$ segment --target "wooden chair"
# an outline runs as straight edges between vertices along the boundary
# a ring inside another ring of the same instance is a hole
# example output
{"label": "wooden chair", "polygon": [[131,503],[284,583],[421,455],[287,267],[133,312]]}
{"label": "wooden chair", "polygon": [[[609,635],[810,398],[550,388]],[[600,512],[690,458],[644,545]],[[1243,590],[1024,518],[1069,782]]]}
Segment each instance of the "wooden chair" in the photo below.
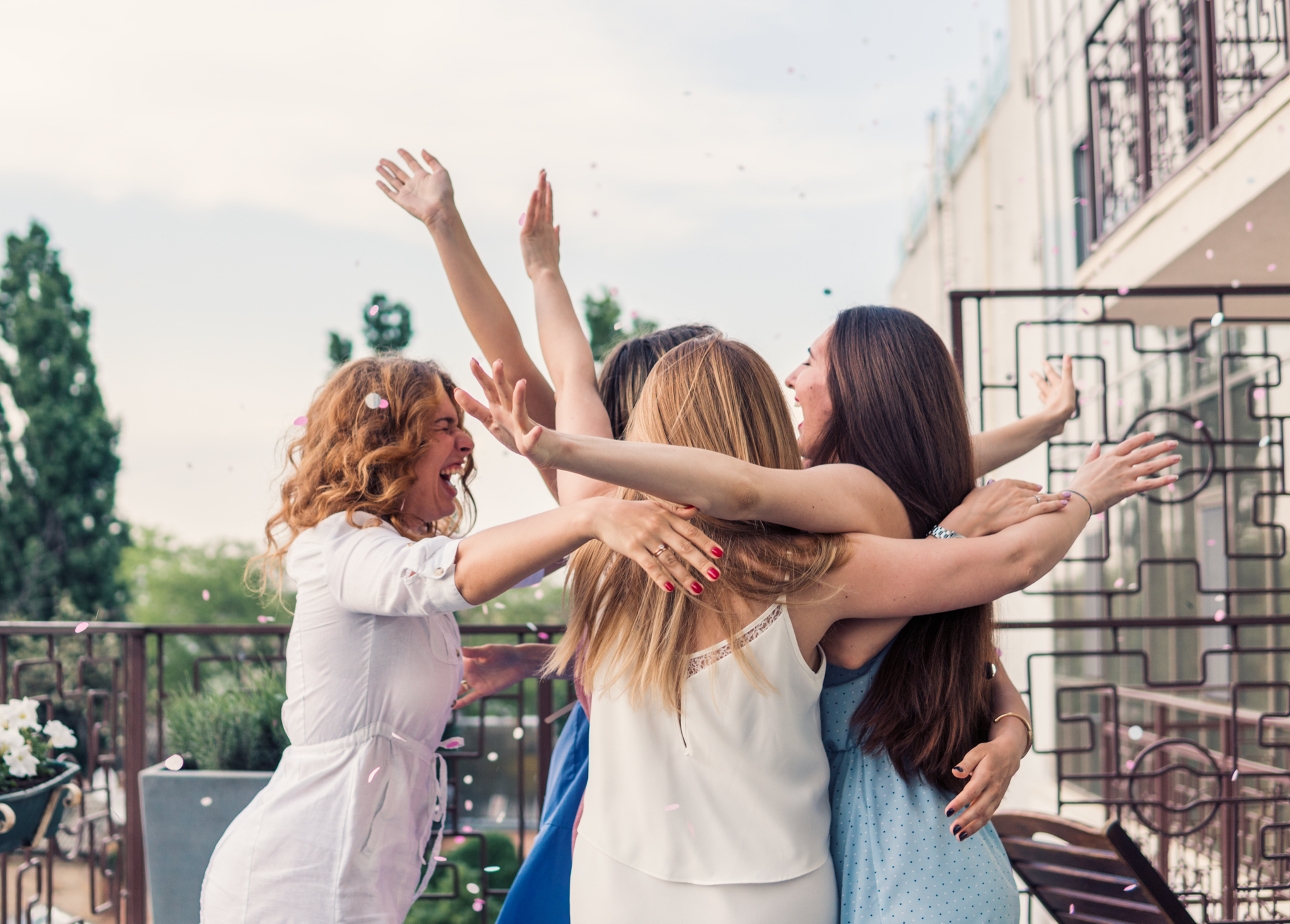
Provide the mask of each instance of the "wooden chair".
{"label": "wooden chair", "polygon": [[[992,819],[1013,867],[1042,905],[1059,924],[1195,924],[1192,916],[1117,821],[1108,822],[1101,830],[1061,817],[1029,812],[998,813]],[[1060,844],[1033,839],[1037,832],[1050,835],[1066,843]]]}

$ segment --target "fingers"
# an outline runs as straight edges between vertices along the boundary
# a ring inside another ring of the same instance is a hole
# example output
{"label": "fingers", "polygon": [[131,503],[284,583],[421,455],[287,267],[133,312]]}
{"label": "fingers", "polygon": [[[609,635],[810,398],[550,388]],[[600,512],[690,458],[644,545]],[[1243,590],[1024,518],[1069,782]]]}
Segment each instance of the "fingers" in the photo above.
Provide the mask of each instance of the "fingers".
{"label": "fingers", "polygon": [[1041,503],[1033,504],[1028,508],[1025,514],[1025,519],[1050,513],[1059,512],[1067,506],[1068,502],[1064,497],[1059,499],[1045,501]]}
{"label": "fingers", "polygon": [[375,184],[392,200],[397,201],[397,194],[392,190],[382,181],[378,180]]}
{"label": "fingers", "polygon": [[1121,455],[1126,455],[1143,446],[1155,439],[1155,434],[1148,432],[1144,432],[1129,437],[1109,451],[1110,454]]}
{"label": "fingers", "polygon": [[432,155],[423,149],[421,153],[423,159],[427,167],[429,173],[433,174],[444,169],[439,161]]}
{"label": "fingers", "polygon": [[1035,383],[1038,391],[1041,402],[1047,403],[1048,398],[1052,391],[1052,388],[1047,379],[1035,371],[1031,371],[1029,375]]}
{"label": "fingers", "polygon": [[1181,461],[1181,456],[1177,455],[1167,456],[1132,466],[1130,470],[1133,474],[1140,477],[1145,476],[1152,475]]}
{"label": "fingers", "polygon": [[491,428],[493,421],[493,417],[487,406],[483,405],[472,396],[460,388],[455,388],[454,393],[454,399],[468,414],[487,426]]}
{"label": "fingers", "polygon": [[426,173],[417,159],[412,154],[401,148],[397,152],[404,160],[408,164],[413,176],[420,176]]}
{"label": "fingers", "polygon": [[497,646],[493,645],[484,645],[482,646],[462,646],[460,650],[463,657],[469,659],[484,660],[491,656]]}
{"label": "fingers", "polygon": [[1141,480],[1135,483],[1134,488],[1137,493],[1141,493],[1159,488],[1175,482],[1179,479],[1177,475],[1168,475],[1155,478]]}
{"label": "fingers", "polygon": [[1084,462],[1086,463],[1091,462],[1099,458],[1101,454],[1099,441],[1094,441],[1086,455]]}
{"label": "fingers", "polygon": [[405,184],[410,181],[411,177],[407,174],[394,162],[383,157],[379,162],[378,171],[389,178],[398,190]]}
{"label": "fingers", "polygon": [[534,190],[530,195],[522,226],[521,234],[525,236],[530,236],[535,232],[538,220],[537,215],[538,191]]}
{"label": "fingers", "polygon": [[513,390],[513,386],[506,373],[503,360],[499,359],[493,363],[493,378],[496,384],[499,395],[509,395]]}
{"label": "fingers", "polygon": [[1160,455],[1162,453],[1174,449],[1179,443],[1175,440],[1163,440],[1140,448],[1127,454],[1126,459],[1131,464],[1137,464]]}
{"label": "fingers", "polygon": [[497,389],[493,380],[476,359],[472,358],[470,362],[470,370],[484,391],[486,400],[492,405],[500,405],[500,402]]}

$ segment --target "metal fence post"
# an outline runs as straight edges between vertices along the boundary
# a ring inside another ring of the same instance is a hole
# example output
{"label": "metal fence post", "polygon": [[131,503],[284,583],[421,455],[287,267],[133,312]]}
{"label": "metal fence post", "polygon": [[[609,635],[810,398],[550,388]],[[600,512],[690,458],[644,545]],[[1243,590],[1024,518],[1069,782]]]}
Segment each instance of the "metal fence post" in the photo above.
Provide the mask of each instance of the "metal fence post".
{"label": "metal fence post", "polygon": [[126,924],[147,924],[147,891],[139,783],[139,775],[146,763],[147,681],[146,635],[138,630],[124,633],[125,659],[125,711],[124,784],[126,807],[124,882]]}

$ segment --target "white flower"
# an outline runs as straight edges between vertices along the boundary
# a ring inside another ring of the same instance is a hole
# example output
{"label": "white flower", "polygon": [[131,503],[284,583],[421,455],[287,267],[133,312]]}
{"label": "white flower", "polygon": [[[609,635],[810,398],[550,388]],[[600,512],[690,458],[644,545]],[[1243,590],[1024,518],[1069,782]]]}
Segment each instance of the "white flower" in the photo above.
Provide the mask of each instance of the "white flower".
{"label": "white flower", "polygon": [[39,728],[38,716],[39,702],[29,698],[11,699],[8,705],[10,711],[9,718],[9,727],[18,730],[26,728]]}
{"label": "white flower", "polygon": [[11,726],[11,722],[13,714],[13,709],[7,704],[0,704],[0,729],[9,729]]}
{"label": "white flower", "polygon": [[43,731],[49,737],[48,745],[53,748],[72,748],[76,746],[77,740],[71,729],[59,721],[53,719],[45,725]]}
{"label": "white flower", "polygon": [[27,777],[35,775],[38,764],[28,745],[24,742],[21,747],[10,748],[4,755],[4,761],[13,777]]}
{"label": "white flower", "polygon": [[0,729],[0,755],[6,753],[12,749],[27,746],[27,742],[20,732],[15,729],[8,728]]}

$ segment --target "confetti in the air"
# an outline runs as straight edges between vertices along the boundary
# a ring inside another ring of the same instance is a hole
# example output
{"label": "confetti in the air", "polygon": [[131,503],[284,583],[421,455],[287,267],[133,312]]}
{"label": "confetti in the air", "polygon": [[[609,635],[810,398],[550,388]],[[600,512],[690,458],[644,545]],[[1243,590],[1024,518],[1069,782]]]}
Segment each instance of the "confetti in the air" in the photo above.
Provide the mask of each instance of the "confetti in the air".
{"label": "confetti in the air", "polygon": [[1128,730],[1128,737],[1132,740],[1136,741],[1141,739],[1143,735],[1143,729],[1137,725],[1133,725]]}
{"label": "confetti in the air", "polygon": [[472,894],[478,894],[481,888],[475,883],[466,883],[466,890]]}
{"label": "confetti in the air", "polygon": [[1259,444],[1260,447],[1265,447],[1271,444],[1271,440],[1270,436],[1266,435],[1260,439]]}
{"label": "confetti in the air", "polygon": [[447,858],[443,856],[435,856],[433,860],[437,863],[442,863],[447,862]]}
{"label": "confetti in the air", "polygon": [[1276,271],[1277,267],[1277,263],[1270,263],[1267,267],[1267,271],[1271,273]]}
{"label": "confetti in the air", "polygon": [[473,811],[473,800],[469,799],[465,799],[463,804],[466,811]]}
{"label": "confetti in the air", "polygon": [[1241,284],[1240,279],[1233,279],[1231,283],[1231,287],[1235,289],[1240,288]]}
{"label": "confetti in the air", "polygon": [[293,422],[293,426],[306,426],[308,422],[308,417],[303,415],[296,418]]}
{"label": "confetti in the air", "polygon": [[522,726],[518,726],[512,731],[512,737],[516,740],[521,740],[524,736],[524,730]]}
{"label": "confetti in the air", "polygon": [[367,779],[367,782],[370,784],[379,772],[381,768],[379,766],[372,770]]}
{"label": "confetti in the air", "polygon": [[1115,579],[1113,586],[1116,588],[1120,588],[1124,586],[1124,579],[1121,577]]}
{"label": "confetti in the air", "polygon": [[164,765],[168,770],[175,771],[181,770],[184,765],[184,760],[182,756],[178,754],[172,754],[164,760]]}
{"label": "confetti in the air", "polygon": [[200,799],[200,804],[204,807],[210,807],[213,803],[213,799],[209,796],[205,796]]}
{"label": "confetti in the air", "polygon": [[386,409],[389,405],[388,400],[382,398],[379,402],[378,407],[381,409]]}
{"label": "confetti in the air", "polygon": [[530,621],[525,624],[526,626],[531,632],[536,633],[538,632],[538,628],[535,623]]}
{"label": "confetti in the air", "polygon": [[1258,387],[1253,390],[1253,397],[1257,400],[1261,400],[1266,397],[1266,389],[1262,387]]}
{"label": "confetti in the air", "polygon": [[[1069,913],[1074,915],[1075,911],[1075,906],[1072,902],[1069,907]],[[1135,64],[1134,67],[1136,68],[1138,65]]]}
{"label": "confetti in the air", "polygon": [[1211,326],[1216,327],[1221,325],[1224,320],[1224,315],[1221,311],[1215,313],[1210,319]]}
{"label": "confetti in the air", "polygon": [[498,753],[494,751],[495,752],[489,752],[487,756],[487,760],[491,762],[496,762],[498,759]]}
{"label": "confetti in the air", "polygon": [[545,632],[539,631],[537,634],[538,639],[542,641],[549,640],[550,636],[549,634]]}
{"label": "confetti in the air", "polygon": [[1206,543],[1207,546],[1212,547],[1216,545],[1216,540],[1212,538],[1209,538]]}
{"label": "confetti in the air", "polygon": [[1117,291],[1120,296],[1124,296],[1128,294],[1130,288],[1126,287],[1119,287]]}
{"label": "confetti in the air", "polygon": [[483,868],[483,871],[487,873],[495,873],[500,871],[500,866],[488,866]]}
{"label": "confetti in the air", "polygon": [[486,905],[482,898],[477,898],[472,901],[472,909],[477,913],[482,911]]}
{"label": "confetti in the air", "polygon": [[261,624],[271,623],[275,621],[275,617],[270,616],[261,614],[257,616],[257,621]]}
{"label": "confetti in the air", "polygon": [[670,812],[679,809],[679,804],[672,803],[663,807],[663,812]]}
{"label": "confetti in the air", "polygon": [[204,601],[210,601],[210,593],[208,589],[203,589],[201,596]]}
{"label": "confetti in the air", "polygon": [[366,395],[364,399],[364,402],[369,409],[377,409],[383,400],[379,394],[373,392]]}
{"label": "confetti in the air", "polygon": [[1214,615],[1214,620],[1217,622],[1221,622],[1225,620],[1227,614],[1223,609],[1219,609]]}
{"label": "confetti in the air", "polygon": [[1126,761],[1125,766],[1126,770],[1131,771],[1135,768],[1135,762],[1132,758]]}
{"label": "confetti in the air", "polygon": [[1128,892],[1135,890],[1137,886],[1137,883],[1131,883],[1125,887],[1124,887],[1123,891]]}
{"label": "confetti in the air", "polygon": [[1206,249],[1205,255],[1207,260],[1212,260],[1214,257],[1214,251],[1211,249]]}
{"label": "confetti in the air", "polygon": [[1239,769],[1234,769],[1230,779],[1234,782],[1238,780],[1239,774]]}
{"label": "confetti in the air", "polygon": [[369,307],[368,312],[368,316],[374,316],[378,314],[380,309],[379,305],[374,304]]}
{"label": "confetti in the air", "polygon": [[526,212],[521,212],[519,215],[518,224],[523,227],[526,217]]}
{"label": "confetti in the air", "polygon": [[441,747],[448,750],[453,750],[462,748],[465,742],[463,738],[459,736],[454,736],[443,741]]}
{"label": "confetti in the air", "polygon": [[1198,430],[1203,428],[1204,424],[1203,420],[1198,420],[1194,422],[1193,427]]}
{"label": "confetti in the air", "polygon": [[831,296],[832,292],[831,288],[824,288],[823,290],[823,294],[827,296]]}
{"label": "confetti in the air", "polygon": [[81,622],[76,626],[75,631],[77,634],[85,632],[89,628],[90,622]]}
{"label": "confetti in the air", "polygon": [[1248,232],[1252,232],[1254,226],[1252,221],[1247,221],[1244,229]]}

